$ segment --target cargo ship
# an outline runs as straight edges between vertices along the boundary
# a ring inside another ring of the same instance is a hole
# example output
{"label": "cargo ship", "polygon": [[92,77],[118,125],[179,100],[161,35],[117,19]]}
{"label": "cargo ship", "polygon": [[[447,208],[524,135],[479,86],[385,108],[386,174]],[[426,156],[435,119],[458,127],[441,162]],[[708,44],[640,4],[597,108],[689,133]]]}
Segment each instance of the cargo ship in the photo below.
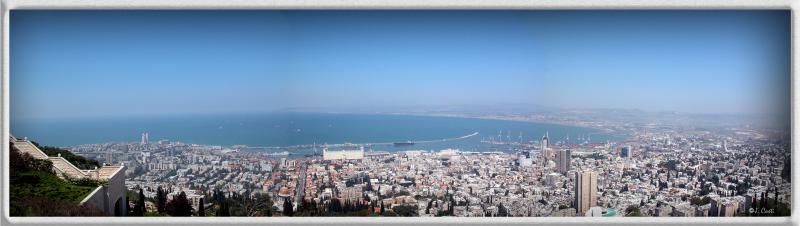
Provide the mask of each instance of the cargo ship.
{"label": "cargo ship", "polygon": [[415,143],[411,141],[408,141],[404,142],[394,142],[393,145],[396,146],[410,146],[415,144]]}

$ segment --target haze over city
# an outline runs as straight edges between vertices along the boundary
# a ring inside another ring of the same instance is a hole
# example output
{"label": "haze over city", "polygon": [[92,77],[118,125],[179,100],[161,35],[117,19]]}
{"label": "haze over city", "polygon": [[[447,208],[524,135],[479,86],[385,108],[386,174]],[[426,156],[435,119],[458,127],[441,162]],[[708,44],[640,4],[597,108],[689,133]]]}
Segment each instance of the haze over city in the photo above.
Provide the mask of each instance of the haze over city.
{"label": "haze over city", "polygon": [[791,167],[790,10],[563,11],[527,10],[394,10],[130,11],[12,10],[10,33],[9,211],[11,216],[311,217],[324,216],[373,217],[378,224],[381,217],[789,217],[792,205]]}
{"label": "haze over city", "polygon": [[330,109],[353,108],[386,111],[401,106],[478,105],[516,104],[562,108],[617,108],[696,113],[788,115],[789,97],[789,12],[761,11],[344,11],[129,11],[122,12],[86,11],[21,11],[11,13],[11,48],[11,119],[233,112],[271,111],[296,108]]}

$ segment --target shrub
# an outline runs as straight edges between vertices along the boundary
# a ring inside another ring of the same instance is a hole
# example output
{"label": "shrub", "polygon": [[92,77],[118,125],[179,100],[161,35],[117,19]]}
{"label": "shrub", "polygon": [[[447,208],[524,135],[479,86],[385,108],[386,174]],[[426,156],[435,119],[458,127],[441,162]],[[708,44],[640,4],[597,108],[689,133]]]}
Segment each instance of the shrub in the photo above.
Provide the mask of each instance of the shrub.
{"label": "shrub", "polygon": [[82,178],[72,178],[65,175],[64,174],[64,178],[72,184],[77,186],[81,186],[94,187],[105,185],[107,184],[107,180],[99,180],[86,177]]}
{"label": "shrub", "polygon": [[176,196],[166,204],[166,211],[169,215],[174,216],[192,216],[193,209],[184,192],[182,192]]}
{"label": "shrub", "polygon": [[101,210],[85,205],[76,205],[70,202],[40,197],[26,197],[26,198],[19,200],[10,203],[10,212],[11,216],[103,216],[104,214]]}
{"label": "shrub", "polygon": [[21,153],[11,142],[9,155],[10,169],[9,213],[13,216],[102,216],[103,212],[89,206],[82,206],[77,204],[87,195],[93,191],[96,186],[81,186],[70,183],[57,177],[53,171],[52,164],[49,160],[42,160],[34,158],[26,153]]}
{"label": "shrub", "polygon": [[54,157],[59,155],[77,167],[84,170],[94,169],[94,167],[99,167],[100,163],[97,160],[85,158],[85,157],[77,155],[67,150],[55,147],[45,146],[40,146],[38,143],[31,141],[32,143],[49,156]]}
{"label": "shrub", "polygon": [[9,157],[11,176],[17,175],[18,173],[28,171],[42,171],[46,172],[53,173],[52,168],[52,163],[48,160],[43,160],[37,159],[33,157],[27,153],[21,153],[17,148],[10,144],[10,150]]}

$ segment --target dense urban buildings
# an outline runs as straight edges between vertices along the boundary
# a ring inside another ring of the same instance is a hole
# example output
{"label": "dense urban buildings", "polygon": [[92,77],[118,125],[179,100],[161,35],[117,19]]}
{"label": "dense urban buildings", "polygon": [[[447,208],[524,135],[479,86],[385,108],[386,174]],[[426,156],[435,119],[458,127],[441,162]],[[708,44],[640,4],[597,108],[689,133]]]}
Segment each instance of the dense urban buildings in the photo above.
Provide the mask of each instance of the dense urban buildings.
{"label": "dense urban buildings", "polygon": [[8,144],[14,151],[9,193],[14,216],[124,215],[129,216],[385,216],[444,217],[712,217],[790,216],[791,199],[792,69],[792,10],[785,10],[463,10],[264,10],[110,10],[14,10],[7,16],[8,70],[10,74],[4,115],[10,131],[23,138]]}
{"label": "dense urban buildings", "polygon": [[156,199],[162,188],[168,201],[182,193],[190,202],[193,210],[221,211],[227,207],[214,200],[242,200],[264,198],[270,202],[269,212],[274,215],[370,215],[437,216],[583,216],[595,217],[652,216],[759,216],[787,215],[790,206],[789,155],[788,135],[778,130],[732,127],[713,130],[664,124],[631,125],[612,121],[597,121],[592,124],[615,131],[627,131],[631,136],[623,141],[590,142],[587,136],[570,141],[552,141],[547,133],[540,140],[520,142],[513,139],[487,141],[504,151],[465,151],[457,149],[419,150],[413,145],[400,145],[407,151],[385,152],[376,146],[349,144],[330,150],[324,144],[322,154],[297,155],[286,151],[263,151],[240,145],[231,147],[189,144],[178,141],[161,140],[155,143],[147,142],[147,132],[143,136],[143,142],[116,142],[68,147],[72,152],[95,158],[114,157],[107,163],[127,165],[127,186],[132,192],[141,189],[148,200]]}

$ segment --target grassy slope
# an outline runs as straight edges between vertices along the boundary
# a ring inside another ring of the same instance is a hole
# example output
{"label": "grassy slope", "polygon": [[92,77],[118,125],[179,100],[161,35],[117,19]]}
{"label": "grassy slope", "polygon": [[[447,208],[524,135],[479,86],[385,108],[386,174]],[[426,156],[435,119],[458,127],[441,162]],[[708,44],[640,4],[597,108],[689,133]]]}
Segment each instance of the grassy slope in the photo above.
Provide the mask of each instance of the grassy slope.
{"label": "grassy slope", "polygon": [[28,171],[26,172],[21,172],[18,176],[11,178],[10,195],[11,200],[15,200],[27,197],[45,197],[52,199],[69,202],[77,204],[92,192],[97,187],[80,186],[74,185],[55,176],[46,172],[38,171]]}

